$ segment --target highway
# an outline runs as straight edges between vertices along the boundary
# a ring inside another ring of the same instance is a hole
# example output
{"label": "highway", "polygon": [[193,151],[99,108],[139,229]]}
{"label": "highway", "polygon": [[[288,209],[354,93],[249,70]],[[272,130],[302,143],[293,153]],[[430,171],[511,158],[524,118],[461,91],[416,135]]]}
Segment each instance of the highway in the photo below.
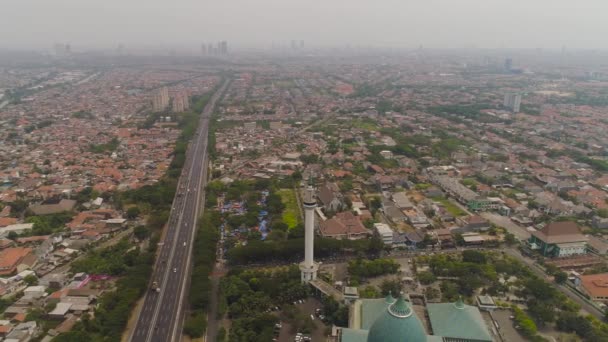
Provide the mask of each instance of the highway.
{"label": "highway", "polygon": [[[200,119],[197,131],[191,142],[186,155],[186,160],[177,187],[164,238],[160,244],[149,289],[145,295],[143,304],[138,314],[136,325],[130,336],[130,341],[139,342],[153,342],[177,341],[181,339],[184,316],[184,308],[187,304],[185,300],[188,294],[191,269],[191,260],[193,243],[196,231],[196,224],[204,198],[204,190],[207,178],[207,148],[209,121],[216,102],[227,87],[228,80],[213,95],[203,110]],[[158,283],[159,292],[152,289],[153,282]]]}

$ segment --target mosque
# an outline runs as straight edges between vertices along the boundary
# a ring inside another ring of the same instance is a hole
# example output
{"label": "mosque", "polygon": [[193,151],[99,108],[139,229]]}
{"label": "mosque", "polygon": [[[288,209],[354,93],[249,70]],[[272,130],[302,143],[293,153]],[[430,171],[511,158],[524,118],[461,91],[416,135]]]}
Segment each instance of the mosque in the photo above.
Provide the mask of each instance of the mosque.
{"label": "mosque", "polygon": [[397,299],[389,295],[383,299],[361,299],[354,302],[350,309],[349,328],[342,328],[339,339],[340,342],[489,342],[493,341],[479,310],[477,307],[464,304],[461,299],[454,303],[429,303],[426,307],[430,323],[431,334],[429,334],[414,310],[407,296],[402,293]]}

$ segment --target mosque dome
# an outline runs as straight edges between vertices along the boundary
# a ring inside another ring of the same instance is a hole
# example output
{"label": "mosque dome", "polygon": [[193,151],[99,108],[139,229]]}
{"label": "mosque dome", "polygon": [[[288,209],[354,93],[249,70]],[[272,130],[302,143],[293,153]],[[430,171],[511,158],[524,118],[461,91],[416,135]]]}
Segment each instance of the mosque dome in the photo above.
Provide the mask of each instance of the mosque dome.
{"label": "mosque dome", "polygon": [[413,311],[408,302],[401,295],[397,300],[388,307],[374,322],[371,326],[368,333],[367,342],[425,342],[427,339],[425,329]]}

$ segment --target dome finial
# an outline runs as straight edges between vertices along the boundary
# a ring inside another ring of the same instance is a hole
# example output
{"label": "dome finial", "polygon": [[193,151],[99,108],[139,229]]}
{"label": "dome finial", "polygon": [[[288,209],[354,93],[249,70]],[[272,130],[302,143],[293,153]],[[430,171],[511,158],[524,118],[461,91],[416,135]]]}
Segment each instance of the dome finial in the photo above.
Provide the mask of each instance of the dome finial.
{"label": "dome finial", "polygon": [[392,295],[392,291],[389,291],[388,295],[385,298],[385,302],[388,304],[392,304],[396,301],[395,299]]}
{"label": "dome finial", "polygon": [[464,309],[465,307],[465,305],[462,299],[462,296],[459,296],[458,300],[454,303],[454,306],[458,309]]}
{"label": "dome finial", "polygon": [[392,304],[389,306],[388,310],[390,314],[396,317],[400,318],[404,318],[408,317],[412,315],[412,311],[408,303],[407,302],[404,298],[404,294],[402,293],[401,293],[397,300]]}

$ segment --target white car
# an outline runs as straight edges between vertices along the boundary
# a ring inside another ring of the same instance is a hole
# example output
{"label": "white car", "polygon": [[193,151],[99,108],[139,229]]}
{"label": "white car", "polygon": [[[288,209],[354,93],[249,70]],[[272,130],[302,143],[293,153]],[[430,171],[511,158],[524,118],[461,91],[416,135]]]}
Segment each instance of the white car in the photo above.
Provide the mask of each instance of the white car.
{"label": "white car", "polygon": [[184,242],[183,244],[184,248],[186,246],[186,242]]}
{"label": "white car", "polygon": [[176,273],[177,272],[177,268],[173,268],[173,273]]}

